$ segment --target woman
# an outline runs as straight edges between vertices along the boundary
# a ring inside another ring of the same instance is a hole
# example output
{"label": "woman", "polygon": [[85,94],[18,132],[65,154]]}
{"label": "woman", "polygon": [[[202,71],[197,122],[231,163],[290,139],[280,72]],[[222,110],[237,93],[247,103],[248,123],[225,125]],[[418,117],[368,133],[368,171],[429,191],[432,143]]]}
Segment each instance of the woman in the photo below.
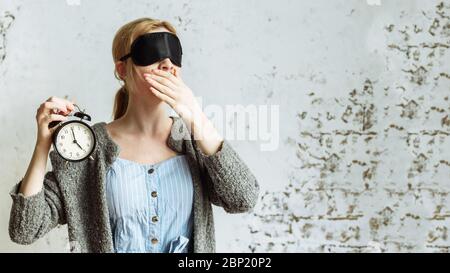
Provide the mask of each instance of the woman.
{"label": "woman", "polygon": [[[30,244],[59,224],[67,224],[72,251],[91,252],[215,252],[214,227],[211,204],[221,206],[229,213],[245,212],[254,207],[259,193],[259,187],[255,177],[226,140],[222,138],[201,110],[192,93],[180,77],[182,50],[174,28],[169,22],[144,18],[127,23],[117,32],[113,42],[113,55],[116,77],[123,82],[123,86],[115,96],[114,119],[111,123],[99,122],[93,126],[98,144],[93,153],[93,159],[76,162],[67,162],[54,151],[49,152],[53,170],[45,172],[51,141],[51,136],[55,128],[48,129],[51,121],[64,121],[74,108],[73,102],[52,96],[38,108],[37,114],[38,134],[35,149],[25,176],[11,191],[13,201],[10,218],[9,233],[13,241],[22,244]],[[164,102],[174,109],[180,117],[165,115]]]}

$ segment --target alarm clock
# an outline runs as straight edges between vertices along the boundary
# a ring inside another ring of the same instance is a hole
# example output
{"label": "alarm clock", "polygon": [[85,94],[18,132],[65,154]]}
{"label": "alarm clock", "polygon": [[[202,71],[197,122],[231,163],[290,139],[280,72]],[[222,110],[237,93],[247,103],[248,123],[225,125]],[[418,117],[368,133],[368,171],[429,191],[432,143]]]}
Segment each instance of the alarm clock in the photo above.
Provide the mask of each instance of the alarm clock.
{"label": "alarm clock", "polygon": [[[63,122],[59,121],[54,121],[49,124],[49,128],[59,126],[54,132],[52,136],[52,140],[54,148],[59,155],[66,160],[72,162],[77,162],[82,161],[88,158],[93,159],[91,155],[95,148],[96,144],[96,137],[94,132],[90,125],[84,121],[91,121],[91,117],[87,114],[80,110],[79,112],[76,112],[72,115],[68,115],[79,119],[68,120]],[[75,105],[78,109],[80,108]]]}

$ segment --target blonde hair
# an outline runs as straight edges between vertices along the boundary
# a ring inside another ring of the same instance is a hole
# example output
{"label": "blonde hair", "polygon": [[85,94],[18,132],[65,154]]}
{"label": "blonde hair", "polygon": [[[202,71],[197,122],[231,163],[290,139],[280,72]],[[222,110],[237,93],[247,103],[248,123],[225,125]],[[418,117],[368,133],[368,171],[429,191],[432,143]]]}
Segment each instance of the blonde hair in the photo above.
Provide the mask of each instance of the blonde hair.
{"label": "blonde hair", "polygon": [[[122,26],[115,35],[112,46],[112,52],[114,63],[116,63],[122,57],[130,52],[131,44],[139,36],[159,28],[165,28],[170,32],[176,35],[176,29],[169,22],[150,18],[141,18],[132,21]],[[115,68],[114,74],[117,79],[124,82],[121,88],[117,92],[115,96],[113,111],[113,115],[114,121],[124,115],[128,107],[129,91],[133,89],[135,85],[134,82],[134,65],[130,57],[126,62],[126,71],[127,79],[122,79]]]}

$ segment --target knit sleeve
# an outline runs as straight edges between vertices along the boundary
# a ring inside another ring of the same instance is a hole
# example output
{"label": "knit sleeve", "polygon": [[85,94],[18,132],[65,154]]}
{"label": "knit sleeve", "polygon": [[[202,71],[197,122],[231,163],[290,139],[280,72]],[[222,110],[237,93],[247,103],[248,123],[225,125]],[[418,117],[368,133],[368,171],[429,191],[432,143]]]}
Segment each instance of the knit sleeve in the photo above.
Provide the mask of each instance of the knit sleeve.
{"label": "knit sleeve", "polygon": [[248,211],[254,207],[257,201],[259,193],[259,185],[255,177],[248,167],[226,139],[224,139],[218,151],[212,155],[205,155],[197,145],[196,141],[193,141],[193,145],[200,159],[200,163],[210,200],[215,205],[223,207],[229,213],[238,213]]}
{"label": "knit sleeve", "polygon": [[50,171],[45,174],[43,188],[37,193],[31,196],[26,197],[18,191],[20,187],[21,181],[12,188],[10,195],[13,201],[10,214],[9,229],[9,234],[12,241],[21,244],[31,244],[43,236],[59,224],[66,224],[66,218],[63,211],[60,189],[55,176],[53,172]]}

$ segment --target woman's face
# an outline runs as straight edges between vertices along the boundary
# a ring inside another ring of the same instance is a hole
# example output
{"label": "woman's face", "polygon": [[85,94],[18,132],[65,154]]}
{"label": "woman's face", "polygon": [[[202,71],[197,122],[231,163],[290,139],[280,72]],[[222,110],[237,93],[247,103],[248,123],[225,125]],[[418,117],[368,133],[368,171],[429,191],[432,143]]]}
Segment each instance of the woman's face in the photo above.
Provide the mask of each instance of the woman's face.
{"label": "woman's face", "polygon": [[[180,75],[181,68],[172,63],[169,58],[165,58],[165,59],[147,66],[138,66],[134,65],[135,74],[134,77],[136,88],[135,92],[140,93],[147,93],[153,95],[149,90],[150,85],[145,79],[143,75],[146,73],[152,74],[152,69],[156,69],[163,70],[169,72],[174,75]],[[158,28],[148,33],[159,32],[170,32],[164,28]],[[118,62],[123,64],[123,67],[126,67],[124,62]]]}

